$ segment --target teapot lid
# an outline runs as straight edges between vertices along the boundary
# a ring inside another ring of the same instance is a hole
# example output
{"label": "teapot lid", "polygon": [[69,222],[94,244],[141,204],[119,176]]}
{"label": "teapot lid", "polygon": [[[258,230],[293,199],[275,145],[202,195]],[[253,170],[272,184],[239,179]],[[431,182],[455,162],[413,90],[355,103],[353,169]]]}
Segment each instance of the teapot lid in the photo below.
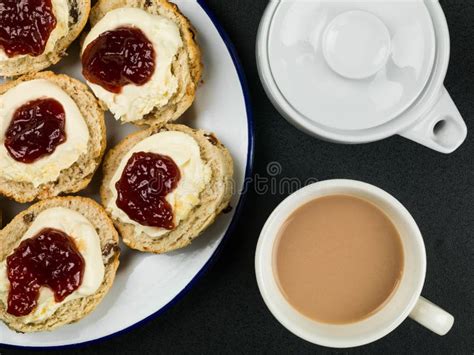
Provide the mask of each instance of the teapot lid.
{"label": "teapot lid", "polygon": [[[435,33],[430,13],[423,0],[372,1],[312,0],[281,0],[270,2],[266,23],[262,20],[257,47],[259,70],[265,85],[272,87],[269,93],[273,102],[284,115],[307,121],[326,128],[358,131],[378,126],[392,120],[408,109],[420,95],[427,84],[434,66],[436,47]],[[262,71],[270,74],[262,76]],[[272,95],[275,91],[280,94]]]}

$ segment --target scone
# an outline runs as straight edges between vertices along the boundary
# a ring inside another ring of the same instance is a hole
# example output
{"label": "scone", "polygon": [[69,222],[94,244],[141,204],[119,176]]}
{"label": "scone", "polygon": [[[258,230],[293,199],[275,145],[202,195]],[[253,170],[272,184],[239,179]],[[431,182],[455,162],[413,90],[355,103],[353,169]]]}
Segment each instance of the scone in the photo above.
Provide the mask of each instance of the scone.
{"label": "scone", "polygon": [[2,0],[1,4],[0,19],[0,76],[16,76],[40,71],[56,63],[66,54],[66,50],[82,31],[87,22],[91,5],[90,0]]}
{"label": "scone", "polygon": [[232,194],[233,161],[229,152],[213,134],[180,125],[167,125],[162,128],[151,128],[130,135],[107,154],[104,164],[104,177],[101,189],[102,202],[117,227],[125,244],[134,249],[155,253],[163,253],[185,247],[201,234],[229,204]]}
{"label": "scone", "polygon": [[0,320],[13,330],[20,332],[29,332],[48,331],[64,325],[78,321],[93,311],[106,295],[113,283],[119,262],[118,234],[114,228],[113,224],[101,206],[91,199],[78,197],[59,197],[37,203],[15,217],[0,233]]}
{"label": "scone", "polygon": [[89,184],[103,156],[106,145],[106,133],[103,110],[94,96],[85,85],[76,80],[65,75],[56,75],[51,72],[43,72],[24,76],[16,80],[0,85],[0,194],[20,202],[28,202],[38,199],[44,199],[67,193],[72,193],[82,190]]}
{"label": "scone", "polygon": [[81,55],[83,74],[92,90],[117,119],[123,122],[131,122],[137,125],[157,126],[176,120],[190,107],[194,100],[196,89],[200,81],[202,68],[200,50],[195,39],[195,31],[189,21],[180,12],[177,6],[165,0],[99,0],[91,12],[91,30],[85,38],[82,48]]}

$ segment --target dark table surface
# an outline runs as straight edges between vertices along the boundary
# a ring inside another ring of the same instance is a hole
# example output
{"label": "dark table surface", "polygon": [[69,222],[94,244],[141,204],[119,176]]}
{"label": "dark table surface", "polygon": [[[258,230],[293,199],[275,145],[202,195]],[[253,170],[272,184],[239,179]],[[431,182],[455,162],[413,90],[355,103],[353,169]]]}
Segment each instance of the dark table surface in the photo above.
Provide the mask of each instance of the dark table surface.
{"label": "dark table surface", "polygon": [[[355,146],[336,145],[314,139],[298,131],[283,120],[266,97],[259,80],[256,67],[254,49],[258,23],[268,1],[262,0],[208,0],[209,7],[214,11],[236,46],[247,75],[254,109],[256,134],[255,173],[265,176],[269,162],[278,162],[282,167],[281,177],[295,177],[304,181],[311,177],[320,180],[335,178],[357,179],[377,185],[397,197],[411,212],[423,233],[428,257],[427,275],[423,295],[451,312],[455,318],[454,327],[448,335],[441,337],[408,320],[386,337],[372,344],[347,351],[357,353],[390,353],[473,354],[474,350],[474,71],[474,3],[470,0],[441,0],[449,24],[452,43],[451,63],[445,84],[465,119],[470,133],[464,145],[452,155],[442,155],[399,137],[394,137],[377,143]],[[72,351],[79,353],[274,353],[309,353],[334,351],[307,343],[288,332],[273,318],[260,297],[254,274],[254,251],[260,231],[268,215],[286,195],[259,195],[251,190],[238,227],[214,266],[183,300],[162,316],[126,334],[101,343]],[[0,350],[0,354],[14,353],[10,350]]]}

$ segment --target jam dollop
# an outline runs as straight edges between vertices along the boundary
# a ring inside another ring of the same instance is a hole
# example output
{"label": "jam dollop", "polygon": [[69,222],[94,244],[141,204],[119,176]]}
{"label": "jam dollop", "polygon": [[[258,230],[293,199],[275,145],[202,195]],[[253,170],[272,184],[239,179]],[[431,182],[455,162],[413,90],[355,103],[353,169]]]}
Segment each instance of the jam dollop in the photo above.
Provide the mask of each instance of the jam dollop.
{"label": "jam dollop", "polygon": [[148,82],[153,74],[155,69],[155,53],[153,45],[140,29],[132,27],[120,27],[116,29],[102,33],[85,48],[82,57],[83,75],[90,82],[96,84],[113,93],[120,93],[123,86],[130,84],[141,86]]}
{"label": "jam dollop", "polygon": [[56,302],[60,302],[79,288],[82,282],[85,268],[85,262],[71,237],[59,230],[46,228],[33,237],[24,240],[6,260],[7,268],[7,275],[11,285],[8,300],[7,312],[18,317],[25,316],[31,313],[37,305],[40,287],[48,287],[53,291]]}
{"label": "jam dollop", "polygon": [[43,54],[48,40],[57,22],[54,14],[51,0],[0,0],[0,46],[9,58],[19,55],[28,55],[37,56]]}
{"label": "jam dollop", "polygon": [[15,112],[7,130],[4,144],[11,157],[15,160],[24,163],[32,163],[41,158],[54,152],[58,146],[66,141],[65,122],[66,118],[63,106],[57,101],[50,98],[30,101],[18,108]]}
{"label": "jam dollop", "polygon": [[160,227],[166,229],[171,230],[175,228],[173,211],[171,206],[165,198],[167,194],[173,191],[177,186],[181,177],[180,171],[178,167],[172,159],[163,155],[152,153],[139,152],[132,155],[122,173],[120,180],[116,183],[116,187],[118,194],[116,202],[117,206],[121,209],[133,220],[144,226]]}

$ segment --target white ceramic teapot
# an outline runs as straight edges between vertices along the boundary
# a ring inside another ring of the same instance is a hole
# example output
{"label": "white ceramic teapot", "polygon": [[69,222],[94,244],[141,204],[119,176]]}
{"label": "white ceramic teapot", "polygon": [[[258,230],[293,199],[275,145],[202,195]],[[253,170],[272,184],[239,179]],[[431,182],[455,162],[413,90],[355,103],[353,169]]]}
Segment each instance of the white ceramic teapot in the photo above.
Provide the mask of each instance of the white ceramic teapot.
{"label": "white ceramic teapot", "polygon": [[300,129],[319,138],[338,143],[365,143],[382,139],[398,134],[442,153],[450,153],[457,149],[466,138],[467,128],[457,108],[443,85],[449,62],[450,46],[449,33],[445,17],[438,0],[364,0],[271,0],[260,24],[257,43],[257,59],[260,76],[268,96],[279,111],[288,121]]}

